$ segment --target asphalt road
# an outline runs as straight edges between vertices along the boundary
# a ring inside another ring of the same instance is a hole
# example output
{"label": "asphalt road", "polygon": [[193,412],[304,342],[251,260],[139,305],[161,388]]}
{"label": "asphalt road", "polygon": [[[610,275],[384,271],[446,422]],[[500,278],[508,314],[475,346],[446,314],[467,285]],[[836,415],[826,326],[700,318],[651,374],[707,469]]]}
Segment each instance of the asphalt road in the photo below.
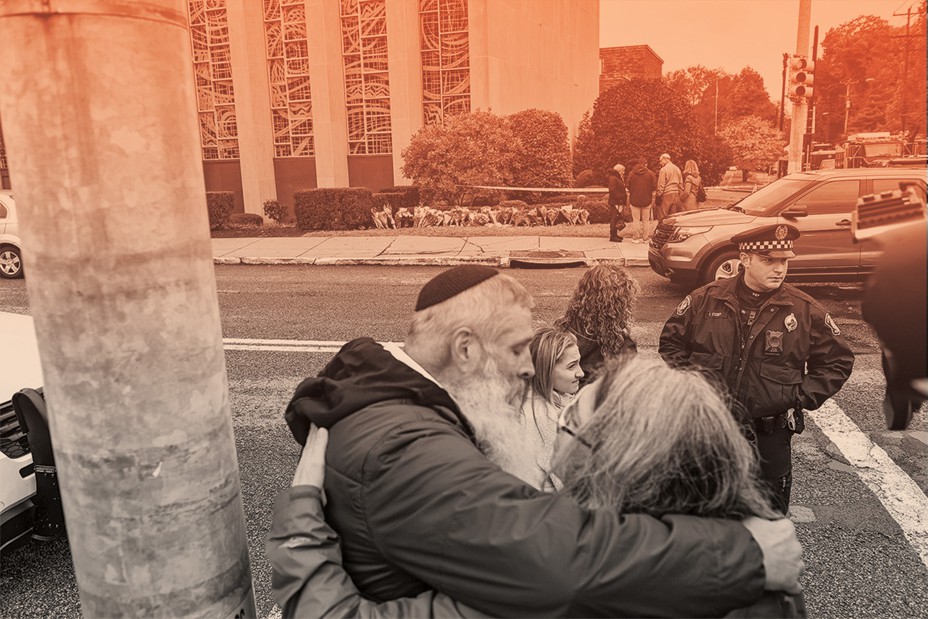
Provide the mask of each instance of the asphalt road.
{"label": "asphalt road", "polygon": [[[926,514],[914,523],[883,504],[906,503],[928,491],[928,425],[924,409],[906,432],[886,432],[880,406],[883,384],[877,344],[872,330],[861,320],[859,286],[806,286],[804,290],[823,302],[851,343],[857,357],[854,372],[845,387],[794,442],[795,473],[792,514],[805,550],[808,569],[804,582],[809,617],[899,617],[928,616],[928,586]],[[270,571],[263,550],[263,537],[269,525],[274,496],[290,482],[298,451],[282,419],[283,409],[298,381],[322,369],[335,344],[364,334],[381,341],[402,341],[418,288],[440,269],[434,268],[255,266],[216,267],[223,334],[227,340],[227,369],[258,613],[263,617],[274,611],[269,593]],[[34,542],[2,557],[0,616],[80,616],[80,608],[67,542],[61,541],[45,545]],[[633,332],[643,355],[655,355],[660,327],[686,293],[641,267],[632,270],[642,286]],[[535,321],[550,321],[562,311],[582,269],[530,270],[508,270],[528,287],[536,299]],[[831,424],[846,417],[862,434],[866,454],[883,452],[901,477],[881,477],[884,466],[879,461],[864,474],[850,464],[846,434],[836,434]],[[0,310],[29,313],[25,286],[21,281],[0,281]],[[915,494],[892,494],[906,483]],[[269,340],[290,340],[291,351]]]}

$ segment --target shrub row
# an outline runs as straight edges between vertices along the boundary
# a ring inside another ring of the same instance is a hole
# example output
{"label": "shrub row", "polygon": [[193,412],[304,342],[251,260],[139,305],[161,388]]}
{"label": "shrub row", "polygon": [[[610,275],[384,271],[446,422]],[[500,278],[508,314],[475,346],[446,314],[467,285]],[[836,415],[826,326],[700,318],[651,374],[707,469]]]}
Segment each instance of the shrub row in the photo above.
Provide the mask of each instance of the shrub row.
{"label": "shrub row", "polygon": [[223,191],[219,192],[206,192],[209,225],[211,230],[221,228],[228,224],[234,205],[234,192]]}

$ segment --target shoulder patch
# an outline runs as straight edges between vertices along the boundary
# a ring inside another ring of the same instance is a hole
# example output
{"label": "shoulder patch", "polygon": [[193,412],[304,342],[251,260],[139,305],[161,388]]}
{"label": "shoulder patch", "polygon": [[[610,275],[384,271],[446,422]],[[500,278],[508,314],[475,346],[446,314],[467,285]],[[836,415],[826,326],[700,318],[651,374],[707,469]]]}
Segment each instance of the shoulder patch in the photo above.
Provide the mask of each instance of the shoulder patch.
{"label": "shoulder patch", "polygon": [[676,315],[680,316],[684,315],[691,305],[692,299],[690,295],[687,295],[679,305],[676,309]]}
{"label": "shoulder patch", "polygon": [[825,324],[832,331],[833,335],[840,335],[840,330],[830,315],[830,313],[826,313],[824,319]]}

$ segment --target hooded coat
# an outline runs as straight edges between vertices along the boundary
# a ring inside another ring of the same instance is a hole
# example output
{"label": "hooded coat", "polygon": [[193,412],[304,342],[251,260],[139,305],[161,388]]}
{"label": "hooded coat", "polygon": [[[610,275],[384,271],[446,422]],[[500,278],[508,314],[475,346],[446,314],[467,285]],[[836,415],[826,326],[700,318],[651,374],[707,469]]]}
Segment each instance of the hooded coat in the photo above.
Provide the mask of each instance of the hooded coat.
{"label": "hooded coat", "polygon": [[642,515],[621,515],[610,509],[585,510],[565,495],[540,493],[489,461],[478,447],[472,427],[445,389],[402,362],[368,337],[348,342],[317,377],[303,380],[284,415],[297,441],[304,444],[310,422],[329,429],[325,483],[327,519],[342,538],[344,567],[365,596],[377,601],[415,596],[434,588],[473,608],[494,616],[716,616],[750,603],[762,594],[765,581],[762,552],[746,528],[734,521],[668,515],[660,519]]}
{"label": "hooded coat", "polygon": [[653,194],[657,187],[657,176],[643,164],[636,164],[627,176],[626,184],[629,192],[630,200],[630,205],[640,208],[647,207],[651,205]]}

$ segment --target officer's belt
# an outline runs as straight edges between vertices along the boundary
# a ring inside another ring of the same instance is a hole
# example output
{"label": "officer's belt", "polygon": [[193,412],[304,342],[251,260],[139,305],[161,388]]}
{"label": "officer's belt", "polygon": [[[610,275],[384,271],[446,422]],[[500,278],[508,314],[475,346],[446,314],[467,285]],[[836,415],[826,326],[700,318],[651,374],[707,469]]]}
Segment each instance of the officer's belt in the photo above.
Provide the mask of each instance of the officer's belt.
{"label": "officer's belt", "polygon": [[783,413],[757,418],[753,420],[754,426],[757,431],[767,434],[773,433],[774,431],[788,427],[788,412],[783,412]]}

